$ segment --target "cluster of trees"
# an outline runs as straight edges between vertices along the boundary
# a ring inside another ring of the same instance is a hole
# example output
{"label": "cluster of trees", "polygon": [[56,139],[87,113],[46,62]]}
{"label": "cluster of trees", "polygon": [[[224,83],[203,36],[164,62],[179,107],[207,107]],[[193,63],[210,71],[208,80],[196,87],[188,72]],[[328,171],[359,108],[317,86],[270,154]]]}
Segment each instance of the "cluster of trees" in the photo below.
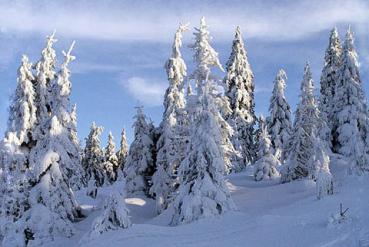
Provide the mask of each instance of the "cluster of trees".
{"label": "cluster of trees", "polygon": [[[95,220],[89,236],[94,236],[110,229],[125,228],[131,225],[123,199],[126,191],[129,195],[141,193],[156,200],[156,208],[158,215],[171,206],[173,212],[171,225],[187,223],[206,216],[223,214],[236,208],[225,182],[225,175],[243,170],[246,166],[255,165],[255,181],[279,177],[282,183],[304,178],[317,180],[317,198],[333,193],[333,182],[329,167],[329,156],[335,152],[351,160],[350,172],[359,174],[368,170],[369,122],[366,100],[359,74],[357,57],[352,32],[348,30],[342,47],[336,29],[331,32],[320,82],[320,96],[314,95],[314,85],[309,64],[305,65],[299,100],[292,125],[291,109],[284,94],[287,77],[285,71],[280,70],[275,79],[267,118],[257,117],[254,110],[254,76],[249,63],[240,28],[237,27],[230,56],[224,70],[219,60],[218,54],[211,45],[211,37],[204,17],[196,29],[194,43],[189,46],[194,52],[195,69],[189,75],[181,53],[183,35],[188,29],[188,25],[180,25],[174,37],[171,57],[164,63],[169,83],[164,98],[164,110],[162,122],[157,128],[146,118],[142,107],[137,107],[134,125],[134,138],[129,149],[123,129],[119,151],[115,150],[114,138],[110,132],[106,148],[101,148],[99,137],[103,129],[93,123],[83,151],[80,146],[76,129],[77,122],[76,109],[70,102],[71,87],[69,65],[75,58],[71,54],[74,42],[68,52],[63,52],[64,60],[60,68],[56,69],[56,56],[53,45],[56,40],[54,34],[47,38],[46,46],[42,51],[40,60],[33,66],[24,55],[18,71],[17,87],[11,102],[7,131],[1,145],[1,186],[0,235],[4,246],[37,246],[60,235],[71,237],[75,231],[72,223],[84,218],[73,191],[85,188],[88,195],[95,198],[100,187],[111,185],[118,180],[125,182],[125,192],[113,193],[106,201],[103,214]],[[215,68],[226,73],[223,79],[217,78],[213,72]]]}

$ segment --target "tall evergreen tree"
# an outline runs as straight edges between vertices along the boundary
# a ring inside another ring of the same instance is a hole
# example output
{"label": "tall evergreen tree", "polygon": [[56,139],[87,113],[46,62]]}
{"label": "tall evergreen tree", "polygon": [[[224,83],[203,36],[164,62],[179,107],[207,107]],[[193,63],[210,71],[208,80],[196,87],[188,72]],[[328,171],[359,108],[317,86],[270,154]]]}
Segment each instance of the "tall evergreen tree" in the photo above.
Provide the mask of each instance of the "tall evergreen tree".
{"label": "tall evergreen tree", "polygon": [[300,100],[297,107],[295,115],[295,120],[291,140],[291,144],[287,161],[284,166],[281,173],[281,182],[288,182],[292,180],[312,176],[315,171],[311,169],[308,162],[313,152],[314,137],[315,135],[319,120],[319,112],[313,92],[314,86],[309,64],[307,63],[304,70],[304,76],[301,85],[301,89]]}
{"label": "tall evergreen tree", "polygon": [[225,94],[229,101],[232,113],[228,118],[228,121],[236,131],[232,139],[233,144],[238,152],[241,154],[241,159],[235,160],[234,163],[241,165],[235,169],[239,170],[252,162],[255,157],[254,128],[256,122],[256,118],[254,110],[254,76],[247,58],[247,54],[242,37],[240,27],[237,27],[235,37],[233,41],[232,50],[231,54],[226,66],[227,75],[224,79],[226,90]]}
{"label": "tall evergreen tree", "polygon": [[121,136],[120,147],[117,153],[118,161],[118,165],[122,171],[124,167],[128,155],[128,151],[129,147],[128,146],[126,134],[126,130],[124,129],[122,129]]}
{"label": "tall evergreen tree", "polygon": [[82,166],[85,172],[85,176],[84,181],[87,186],[90,180],[94,181],[97,187],[102,186],[105,181],[105,171],[103,166],[104,162],[104,155],[100,145],[100,136],[102,132],[103,128],[96,126],[95,122],[93,122],[91,127],[90,132],[86,140],[86,143],[82,160]]}
{"label": "tall evergreen tree", "polygon": [[[341,62],[342,48],[338,33],[337,28],[334,28],[331,32],[328,46],[325,53],[324,64],[320,80],[320,93],[319,108],[321,113],[321,117],[327,124],[329,129],[333,128],[334,124],[333,125],[334,103],[334,98],[336,87],[339,77]],[[330,134],[324,138],[330,141],[331,135],[330,137],[331,132],[326,134]]]}
{"label": "tall evergreen tree", "polygon": [[173,205],[174,209],[174,213],[171,224],[176,225],[191,222],[195,220],[213,215],[218,215],[236,209],[225,182],[224,175],[226,166],[225,159],[228,155],[229,150],[227,145],[224,145],[224,139],[227,138],[232,129],[223,118],[219,111],[214,92],[214,88],[209,80],[201,90],[202,94],[199,97],[197,108],[190,128],[190,140],[186,157],[182,162],[179,169],[180,184],[178,189],[179,193],[176,198]]}
{"label": "tall evergreen tree", "polygon": [[154,163],[153,156],[154,142],[153,142],[150,124],[147,123],[145,114],[142,107],[137,107],[137,112],[135,116],[135,121],[133,125],[134,129],[134,139],[130,147],[129,152],[125,166],[123,171],[126,181],[126,188],[128,193],[132,194],[136,192],[143,192],[148,195],[149,193],[151,177],[154,169]]}
{"label": "tall evergreen tree", "polygon": [[[74,41],[67,53],[63,51],[64,61],[61,66],[61,70],[57,74],[56,82],[52,86],[52,99],[50,103],[52,108],[52,113],[56,116],[67,132],[65,139],[62,139],[60,145],[62,145],[67,155],[67,160],[61,160],[62,165],[61,168],[66,176],[73,189],[78,189],[82,187],[82,180],[83,172],[81,164],[80,149],[76,129],[76,107],[71,108],[70,97],[72,85],[70,79],[71,73],[69,69],[69,63],[73,61],[75,57],[71,55],[74,45]],[[65,158],[66,156],[61,157]]]}
{"label": "tall evergreen tree", "polygon": [[115,151],[115,147],[114,138],[111,132],[109,132],[108,139],[108,143],[105,149],[105,161],[104,166],[107,177],[108,182],[111,184],[117,180],[119,164],[118,162],[118,158]]}
{"label": "tall evergreen tree", "polygon": [[357,171],[369,170],[367,162],[368,160],[366,149],[368,137],[368,116],[366,99],[359,72],[359,65],[356,50],[354,46],[354,39],[353,34],[349,28],[348,30],[343,48],[342,59],[342,64],[340,68],[338,82],[336,86],[336,92],[334,96],[334,124],[333,147],[335,151],[351,159],[353,161],[353,165]]}
{"label": "tall evergreen tree", "polygon": [[58,40],[54,38],[55,32],[53,34],[47,37],[46,47],[41,51],[41,57],[39,61],[36,65],[36,81],[35,86],[36,90],[36,97],[35,101],[37,109],[36,113],[37,123],[37,127],[35,131],[35,139],[40,139],[44,135],[43,130],[48,128],[44,126],[51,117],[52,109],[51,105],[52,99],[52,87],[57,75],[55,71],[56,63],[56,53],[52,45]]}
{"label": "tall evergreen tree", "polygon": [[268,128],[272,143],[272,148],[274,149],[274,153],[281,163],[285,161],[287,155],[287,151],[289,147],[289,142],[291,135],[292,130],[291,115],[290,105],[288,103],[285,97],[284,91],[286,86],[285,80],[287,79],[286,73],[281,69],[278,73],[274,82],[274,86],[272,94],[270,101],[269,111],[270,115],[268,118]]}
{"label": "tall evergreen tree", "polygon": [[163,119],[159,128],[160,136],[157,145],[157,149],[156,170],[152,179],[152,186],[150,192],[156,198],[157,206],[157,212],[161,213],[168,205],[178,184],[176,173],[179,165],[184,156],[186,137],[185,98],[183,88],[183,81],[186,74],[186,66],[181,54],[180,49],[182,45],[182,36],[184,31],[188,30],[187,25],[180,25],[175,35],[172,50],[172,56],[167,61],[165,66],[169,82],[169,86],[166,91],[164,98],[164,110]]}
{"label": "tall evergreen tree", "polygon": [[9,116],[7,133],[12,132],[16,135],[19,140],[19,142],[27,146],[31,143],[33,139],[32,134],[36,120],[35,92],[33,87],[34,77],[32,73],[32,65],[29,61],[27,56],[23,55],[21,65],[18,70],[17,87],[15,92],[12,98],[9,110]]}

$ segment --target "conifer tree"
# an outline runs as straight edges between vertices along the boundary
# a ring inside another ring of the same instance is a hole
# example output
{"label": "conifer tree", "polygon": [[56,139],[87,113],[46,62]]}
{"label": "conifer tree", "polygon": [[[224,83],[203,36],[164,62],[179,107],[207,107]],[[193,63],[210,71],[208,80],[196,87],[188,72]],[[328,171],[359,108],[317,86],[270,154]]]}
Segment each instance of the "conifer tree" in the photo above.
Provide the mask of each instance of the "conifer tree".
{"label": "conifer tree", "polygon": [[124,166],[124,165],[126,162],[126,160],[128,155],[128,151],[129,147],[128,146],[126,134],[126,130],[124,129],[122,129],[121,135],[120,148],[117,153],[118,161],[119,170],[120,168],[123,172]]}
{"label": "conifer tree", "polygon": [[270,115],[268,118],[268,128],[272,143],[272,148],[274,149],[274,153],[276,157],[281,163],[285,161],[289,147],[289,142],[291,135],[292,130],[290,105],[288,103],[285,97],[284,92],[286,85],[285,81],[287,78],[286,74],[284,70],[280,70],[278,73],[274,82],[274,86],[272,94],[270,101],[269,111]]}
{"label": "conifer tree", "polygon": [[156,170],[152,179],[152,186],[150,192],[156,199],[157,207],[157,212],[161,213],[168,205],[178,184],[176,173],[179,165],[184,156],[186,136],[185,99],[183,89],[183,81],[186,74],[186,66],[181,54],[180,49],[182,45],[182,36],[184,31],[188,30],[187,25],[180,25],[175,35],[172,51],[172,56],[167,61],[165,65],[168,78],[169,84],[164,97],[164,108],[163,119],[159,128],[160,136],[157,143],[157,147]]}
{"label": "conifer tree", "polygon": [[118,162],[118,158],[115,151],[115,147],[114,138],[111,132],[109,132],[108,139],[108,143],[106,148],[105,149],[105,161],[104,166],[107,177],[108,182],[111,184],[117,180],[119,164]]}
{"label": "conifer tree", "polygon": [[336,86],[336,92],[334,96],[334,115],[333,142],[335,151],[349,158],[353,161],[353,167],[356,171],[361,172],[365,170],[369,170],[368,165],[368,159],[366,150],[368,133],[368,116],[366,99],[359,72],[359,65],[356,50],[354,46],[354,39],[353,34],[349,28],[348,30],[343,48],[342,59],[342,64],[340,68],[338,82]]}
{"label": "conifer tree", "polygon": [[177,196],[173,205],[174,209],[174,213],[171,224],[176,225],[191,222],[195,220],[213,215],[218,215],[236,209],[225,182],[224,176],[226,164],[224,160],[228,155],[228,147],[222,142],[232,130],[220,113],[213,93],[214,87],[208,82],[201,91],[202,93],[199,97],[197,109],[191,123],[189,145],[187,151],[188,154],[181,164],[179,170],[180,183]]}
{"label": "conifer tree", "polygon": [[[340,70],[342,53],[342,48],[338,33],[337,28],[334,28],[331,32],[328,46],[325,53],[324,64],[320,80],[320,94],[319,107],[321,114],[321,119],[325,121],[329,130],[331,130],[334,126],[333,118],[334,112],[334,98],[336,89],[336,85],[338,82]],[[323,136],[327,141],[331,142],[331,131],[328,131],[325,137]]]}
{"label": "conifer tree", "polygon": [[304,70],[304,76],[301,85],[301,89],[300,100],[297,107],[295,115],[295,120],[291,140],[291,144],[287,161],[284,166],[281,173],[281,182],[288,182],[292,180],[312,176],[316,170],[311,170],[311,168],[308,161],[313,153],[313,147],[315,132],[317,128],[319,120],[319,111],[316,104],[313,92],[314,86],[309,64],[307,63]]}
{"label": "conifer tree", "polygon": [[30,192],[22,195],[28,195],[24,200],[23,205],[27,205],[21,217],[19,217],[5,235],[3,242],[6,246],[38,246],[52,240],[57,236],[64,236],[69,237],[74,234],[74,227],[70,224],[82,216],[78,205],[70,188],[65,175],[62,171],[60,162],[66,154],[59,144],[66,134],[65,130],[55,116],[44,126],[49,126],[44,130],[45,136],[37,142],[36,146],[31,151],[29,159],[30,170],[26,174],[26,191]]}
{"label": "conifer tree", "polygon": [[16,135],[20,143],[26,146],[30,145],[33,139],[32,134],[36,120],[35,92],[33,87],[34,77],[32,73],[32,65],[29,61],[27,56],[23,54],[21,65],[18,70],[17,87],[11,101],[12,101],[9,110],[9,116],[7,133],[12,132]]}
{"label": "conifer tree", "polygon": [[82,182],[83,172],[81,164],[80,149],[76,129],[76,107],[71,108],[70,101],[71,87],[69,63],[76,59],[71,55],[74,45],[74,41],[67,53],[63,51],[64,59],[61,69],[57,76],[56,82],[52,86],[52,101],[50,102],[53,114],[56,116],[65,129],[67,138],[63,139],[60,145],[62,145],[66,152],[68,157],[68,161],[61,161],[63,164],[61,168],[68,179],[73,189],[78,189],[82,187]]}
{"label": "conifer tree", "polygon": [[44,126],[48,121],[51,117],[52,111],[51,103],[52,101],[52,87],[55,82],[56,76],[55,68],[56,66],[56,53],[52,45],[58,40],[54,38],[55,34],[55,31],[53,34],[47,37],[46,47],[41,51],[41,57],[39,61],[36,65],[36,81],[35,86],[36,96],[35,101],[37,109],[36,114],[37,123],[37,127],[35,131],[35,139],[40,139],[45,134],[43,131],[48,128]]}
{"label": "conifer tree", "polygon": [[254,176],[255,180],[258,181],[266,179],[278,177],[279,173],[276,167],[280,164],[277,158],[274,156],[273,151],[271,147],[271,143],[267,128],[266,126],[263,126],[260,133],[259,141],[258,146],[257,159],[255,163],[255,167]]}
{"label": "conifer tree", "polygon": [[134,139],[130,147],[129,152],[125,166],[123,171],[126,181],[126,185],[127,193],[132,194],[136,192],[143,192],[148,195],[149,193],[151,177],[154,169],[154,164],[153,155],[154,143],[152,137],[152,129],[146,120],[146,117],[143,111],[143,107],[136,107],[137,111],[135,117],[135,121],[133,125],[134,129]]}
{"label": "conifer tree", "polygon": [[103,166],[104,162],[104,155],[100,145],[100,136],[102,132],[103,128],[96,126],[95,122],[93,122],[91,127],[90,132],[86,140],[86,144],[82,161],[82,166],[85,172],[85,176],[84,180],[86,184],[89,184],[89,180],[92,180],[96,182],[96,186],[99,187],[103,185],[105,181],[105,171]]}
{"label": "conifer tree", "polygon": [[229,101],[232,113],[227,120],[231,124],[235,131],[232,141],[236,149],[241,155],[242,159],[233,161],[235,164],[239,163],[241,167],[236,169],[239,170],[252,162],[255,157],[254,128],[256,122],[256,118],[254,110],[254,76],[247,58],[247,53],[245,49],[240,28],[237,26],[235,37],[233,41],[232,50],[231,54],[226,66],[227,75],[224,79],[225,87],[226,87],[225,94]]}

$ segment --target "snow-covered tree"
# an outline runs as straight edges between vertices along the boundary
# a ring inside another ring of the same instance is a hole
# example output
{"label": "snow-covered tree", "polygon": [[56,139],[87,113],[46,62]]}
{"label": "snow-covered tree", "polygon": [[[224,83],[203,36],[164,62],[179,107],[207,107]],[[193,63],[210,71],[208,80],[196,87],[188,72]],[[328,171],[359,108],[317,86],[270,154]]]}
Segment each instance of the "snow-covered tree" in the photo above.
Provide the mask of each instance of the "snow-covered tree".
{"label": "snow-covered tree", "polygon": [[103,185],[105,181],[104,181],[106,177],[104,167],[103,168],[104,160],[104,154],[101,148],[100,143],[100,136],[102,132],[103,128],[96,126],[95,122],[93,122],[91,127],[90,132],[86,140],[86,144],[82,161],[82,166],[85,172],[85,176],[84,180],[87,185],[91,179],[95,181],[97,186],[99,187]]}
{"label": "snow-covered tree", "polygon": [[195,62],[196,67],[193,73],[191,74],[190,79],[194,79],[197,90],[197,94],[200,95],[203,87],[208,79],[217,79],[212,76],[211,72],[211,68],[214,67],[219,68],[222,72],[224,70],[218,58],[218,54],[210,44],[211,39],[210,33],[204,17],[202,17],[200,23],[200,27],[195,29],[194,35],[195,35],[195,43],[189,46],[194,52],[193,58]]}
{"label": "snow-covered tree", "polygon": [[129,216],[128,217],[129,210],[128,210],[124,201],[124,198],[119,192],[113,191],[105,201],[102,215],[96,218],[93,223],[91,231],[88,234],[88,238],[92,239],[104,233],[109,231],[121,229],[125,229],[131,226],[131,222]]}
{"label": "snow-covered tree", "polygon": [[53,34],[47,37],[46,47],[41,51],[41,57],[39,61],[36,65],[36,80],[35,87],[36,95],[35,102],[37,109],[36,111],[37,127],[34,134],[35,136],[34,138],[38,140],[45,134],[47,127],[45,126],[51,117],[52,111],[51,102],[53,101],[52,96],[52,87],[57,75],[55,71],[56,63],[56,53],[52,45],[58,40],[54,38],[55,32]]}
{"label": "snow-covered tree", "polygon": [[236,209],[225,182],[224,174],[226,165],[224,161],[228,151],[227,145],[224,145],[223,140],[232,130],[220,113],[212,91],[213,88],[208,81],[201,91],[202,93],[199,97],[198,105],[190,129],[190,139],[186,157],[181,163],[179,170],[180,183],[177,196],[173,204],[174,209],[174,213],[171,224],[176,225],[191,222],[200,218],[207,217],[213,215],[218,215]]}
{"label": "snow-covered tree", "polygon": [[60,161],[64,164],[61,167],[64,173],[67,177],[73,189],[78,189],[82,187],[82,182],[83,172],[81,164],[80,149],[79,143],[76,130],[76,107],[71,108],[70,101],[71,88],[72,86],[70,79],[69,63],[73,61],[75,57],[71,55],[74,45],[74,41],[67,53],[63,51],[64,61],[57,76],[56,82],[52,86],[52,101],[50,102],[53,114],[58,118],[58,120],[67,132],[60,145],[62,145],[66,151],[68,160]]}
{"label": "snow-covered tree", "polygon": [[151,126],[146,122],[146,117],[143,111],[143,107],[136,107],[137,111],[135,117],[135,121],[133,125],[134,129],[134,139],[130,147],[129,152],[125,166],[123,171],[126,181],[126,188],[128,193],[130,194],[141,191],[145,193],[145,194],[149,194],[149,183],[154,169],[154,165],[153,154],[154,143],[152,139]]}
{"label": "snow-covered tree", "polygon": [[342,64],[340,68],[338,80],[334,97],[334,117],[333,138],[333,147],[335,151],[351,159],[358,171],[369,170],[368,165],[368,159],[366,151],[368,132],[368,116],[366,99],[359,73],[359,65],[357,57],[358,57],[354,46],[354,39],[353,34],[350,29],[347,32],[342,55]]}
{"label": "snow-covered tree", "polygon": [[[336,85],[338,81],[339,77],[341,62],[342,48],[338,33],[337,28],[334,28],[331,32],[328,46],[325,53],[324,64],[320,80],[320,92],[319,107],[321,114],[321,119],[325,121],[329,130],[330,130],[334,127],[333,119],[334,111],[334,97],[336,89]],[[330,131],[328,131],[326,136],[324,137],[327,141],[331,141],[331,135]]]}
{"label": "snow-covered tree", "polygon": [[281,172],[281,182],[288,182],[292,180],[310,176],[315,172],[310,169],[308,162],[313,152],[313,147],[315,132],[317,128],[319,120],[319,111],[313,94],[314,86],[309,64],[307,63],[304,70],[304,76],[301,85],[301,89],[300,100],[296,109],[294,126],[290,145],[289,156]]}
{"label": "snow-covered tree", "polygon": [[238,170],[243,169],[246,165],[251,163],[255,157],[254,128],[256,122],[256,118],[254,110],[254,76],[247,58],[247,53],[245,49],[240,28],[237,26],[235,37],[233,41],[232,50],[231,54],[226,66],[227,73],[224,79],[225,89],[225,94],[229,101],[232,113],[227,120],[235,130],[235,133],[232,139],[233,144],[236,149],[241,155],[241,159],[233,161],[239,164]]}
{"label": "snow-covered tree", "polygon": [[180,49],[182,45],[182,36],[184,31],[188,30],[187,25],[180,25],[175,35],[172,50],[172,55],[167,61],[165,65],[168,78],[169,84],[164,97],[164,108],[163,119],[159,128],[160,136],[157,143],[157,147],[156,170],[152,178],[152,186],[149,192],[156,198],[157,206],[157,212],[161,213],[168,205],[178,184],[176,173],[179,165],[184,156],[186,138],[185,99],[183,88],[183,81],[186,74],[186,66],[181,54]]}
{"label": "snow-covered tree", "polygon": [[118,163],[119,169],[123,170],[124,166],[125,163],[128,155],[128,151],[129,147],[127,142],[126,131],[127,130],[123,129],[122,130],[121,134],[120,147],[117,153],[118,161]]}
{"label": "snow-covered tree", "polygon": [[314,153],[310,161],[313,170],[314,168],[315,170],[316,188],[317,198],[320,199],[326,195],[333,194],[333,178],[329,167],[330,163],[330,159],[327,153],[327,148],[319,138],[315,138],[314,147]]}
{"label": "snow-covered tree", "polygon": [[286,86],[286,82],[287,77],[285,71],[281,69],[278,73],[274,82],[274,86],[272,94],[270,101],[269,111],[270,115],[268,118],[268,128],[272,143],[272,147],[274,151],[275,156],[281,163],[285,161],[287,152],[289,148],[289,142],[291,135],[292,130],[291,115],[290,105],[288,103],[285,97],[284,91]]}
{"label": "snow-covered tree", "polygon": [[274,156],[273,151],[271,145],[270,137],[266,126],[264,126],[261,131],[259,139],[257,157],[257,161],[256,159],[255,166],[254,177],[256,181],[264,180],[265,179],[274,178],[279,176],[279,173],[276,167],[280,165],[279,160]]}
{"label": "snow-covered tree", "polygon": [[117,179],[119,165],[118,160],[118,158],[115,151],[115,147],[114,138],[111,132],[109,132],[108,139],[108,143],[105,149],[105,159],[104,166],[107,177],[107,179],[110,184],[116,181]]}
{"label": "snow-covered tree", "polygon": [[27,182],[27,198],[25,198],[27,207],[19,218],[13,224],[8,230],[3,241],[4,246],[39,246],[60,236],[64,236],[69,237],[73,235],[74,229],[71,223],[82,217],[79,206],[74,197],[74,195],[68,184],[66,175],[62,171],[60,162],[65,154],[64,150],[60,146],[60,139],[66,134],[65,130],[55,115],[45,126],[48,126],[47,131],[42,139],[38,140],[36,146],[31,150],[29,158],[29,170],[26,174]]}
{"label": "snow-covered tree", "polygon": [[27,56],[23,54],[21,65],[18,70],[17,87],[15,92],[12,98],[9,110],[9,116],[7,133],[14,132],[18,139],[21,144],[28,146],[33,139],[32,134],[36,120],[36,115],[35,94],[33,83],[35,79],[32,73],[32,65],[29,61]]}

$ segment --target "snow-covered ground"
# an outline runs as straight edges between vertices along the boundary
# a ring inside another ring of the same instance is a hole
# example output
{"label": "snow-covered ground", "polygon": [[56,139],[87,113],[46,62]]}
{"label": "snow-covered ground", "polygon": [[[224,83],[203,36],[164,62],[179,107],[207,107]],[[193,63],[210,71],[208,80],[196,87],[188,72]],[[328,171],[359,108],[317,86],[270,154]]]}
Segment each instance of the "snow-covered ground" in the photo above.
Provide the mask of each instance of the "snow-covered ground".
{"label": "snow-covered ground", "polygon": [[[204,219],[194,223],[175,227],[168,226],[170,212],[166,212],[162,215],[156,217],[154,211],[155,204],[153,200],[143,197],[127,198],[126,202],[130,210],[133,226],[128,229],[111,231],[92,241],[79,241],[90,228],[94,218],[100,214],[103,201],[114,187],[103,188],[95,201],[85,196],[84,190],[76,194],[84,208],[90,214],[87,218],[76,225],[78,232],[72,239],[60,239],[49,245],[53,247],[68,246],[101,246],[105,247],[128,246],[153,246],[194,246],[198,247],[207,246],[211,247],[222,246],[294,246],[347,247],[352,246],[369,247],[369,176],[347,176],[346,172],[348,164],[342,160],[335,158],[331,164],[331,169],[335,179],[335,193],[320,200],[316,199],[314,182],[305,180],[282,184],[277,181],[268,181],[254,182],[252,175],[252,167],[243,173],[233,174],[228,177],[228,184],[238,209],[238,211],[219,217]],[[340,202],[344,208],[349,208],[346,214],[348,218],[341,224],[330,224],[330,216],[339,212]],[[114,188],[119,188],[120,184],[116,184]]]}

